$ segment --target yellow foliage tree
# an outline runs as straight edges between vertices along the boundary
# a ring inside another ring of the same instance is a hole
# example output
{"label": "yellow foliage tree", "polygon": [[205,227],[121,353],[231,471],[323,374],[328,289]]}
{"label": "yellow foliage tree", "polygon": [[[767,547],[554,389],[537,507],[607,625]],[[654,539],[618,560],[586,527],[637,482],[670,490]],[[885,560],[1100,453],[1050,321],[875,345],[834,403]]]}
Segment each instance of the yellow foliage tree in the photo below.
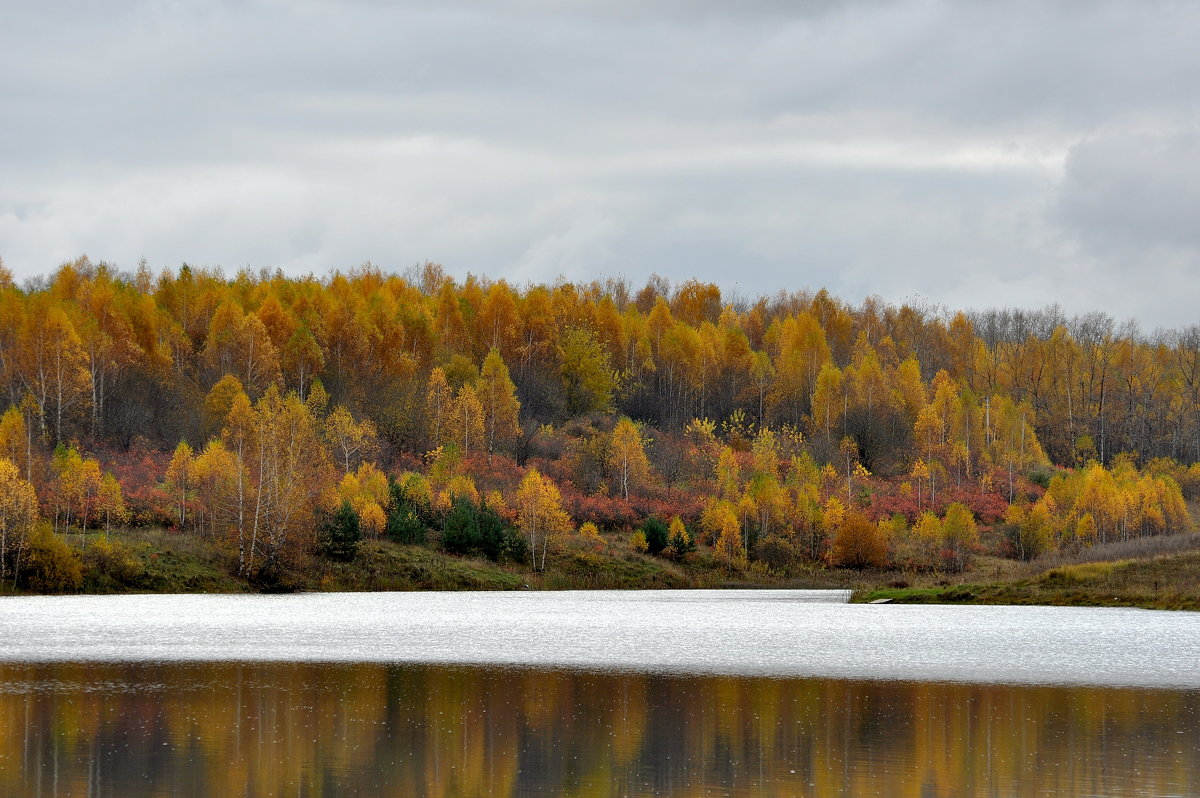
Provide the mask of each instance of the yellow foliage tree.
{"label": "yellow foliage tree", "polygon": [[425,402],[426,417],[429,430],[429,439],[432,446],[444,444],[453,439],[450,420],[453,413],[453,393],[448,383],[444,369],[437,367],[432,370],[426,387]]}
{"label": "yellow foliage tree", "polygon": [[248,547],[243,562],[245,572],[252,573],[264,567],[271,573],[299,555],[312,540],[316,529],[314,514],[322,485],[333,483],[332,468],[309,406],[293,392],[283,396],[273,384],[255,404],[251,471],[254,491]]}
{"label": "yellow foliage tree", "polygon": [[63,308],[49,305],[48,296],[43,307],[34,306],[26,316],[21,331],[19,368],[24,382],[33,401],[44,432],[50,432],[47,425],[52,423],[52,439],[57,442],[64,441],[64,428],[76,410],[87,402],[92,392],[91,374],[86,367],[87,359],[75,326]]}
{"label": "yellow foliage tree", "polygon": [[645,453],[642,435],[636,424],[626,417],[622,417],[613,430],[609,456],[609,464],[616,476],[622,498],[629,499],[631,484],[644,486],[651,473],[650,464]]}
{"label": "yellow foliage tree", "polygon": [[668,536],[669,546],[676,555],[682,555],[694,549],[692,538],[685,525],[679,516],[674,516],[671,521],[668,528]]}
{"label": "yellow foliage tree", "polygon": [[731,447],[725,445],[720,451],[714,471],[717,484],[718,494],[722,498],[731,500],[737,498],[741,491],[740,472],[736,457]]}
{"label": "yellow foliage tree", "polygon": [[719,531],[714,548],[714,554],[717,559],[736,567],[744,567],[747,562],[747,555],[737,517],[730,508],[725,508],[718,517]]}
{"label": "yellow foliage tree", "polygon": [[238,460],[237,455],[220,440],[211,440],[193,461],[189,470],[189,482],[195,495],[198,516],[196,526],[214,539],[222,539],[229,535],[236,527],[239,505],[239,487],[244,481],[244,467]]}
{"label": "yellow foliage tree", "polygon": [[599,551],[604,548],[605,542],[601,536],[598,528],[595,523],[589,521],[579,526],[578,532],[580,540],[592,547],[594,550]]}
{"label": "yellow foliage tree", "polygon": [[193,449],[186,441],[181,441],[177,446],[167,467],[164,478],[164,489],[173,497],[179,529],[183,529],[187,520],[187,511],[193,471]]}
{"label": "yellow foliage tree", "polygon": [[1097,529],[1095,520],[1091,513],[1085,513],[1077,522],[1075,530],[1075,539],[1082,545],[1090,545],[1095,542],[1097,534]]}
{"label": "yellow foliage tree", "polygon": [[336,454],[345,473],[349,473],[353,468],[355,462],[365,456],[375,448],[377,431],[374,423],[368,419],[355,420],[352,414],[343,406],[339,405],[326,417],[324,425],[324,435]]}
{"label": "yellow foliage tree", "polygon": [[779,478],[779,446],[774,432],[769,428],[762,428],[755,437],[751,448],[754,464],[755,473],[775,479]]}
{"label": "yellow foliage tree", "polygon": [[846,508],[836,496],[830,496],[826,502],[822,514],[822,525],[827,534],[833,535],[841,526],[846,516]]}
{"label": "yellow foliage tree", "polygon": [[338,501],[348,501],[359,519],[360,527],[376,538],[385,530],[387,519],[386,512],[391,500],[387,478],[374,463],[361,463],[355,472],[345,474],[338,488]]}
{"label": "yellow foliage tree", "polygon": [[848,398],[846,392],[845,380],[841,371],[831,363],[826,363],[821,367],[812,399],[812,414],[813,430],[831,438],[836,424],[844,415]]}
{"label": "yellow foliage tree", "polygon": [[232,374],[226,374],[211,388],[204,401],[204,416],[206,433],[219,430],[225,422],[233,405],[236,395],[244,393],[244,388],[240,380]]}
{"label": "yellow foliage tree", "polygon": [[463,454],[479,449],[485,444],[484,410],[474,386],[464,384],[459,390],[453,403],[452,418],[453,440]]}
{"label": "yellow foliage tree", "polygon": [[112,521],[123,523],[127,521],[129,516],[121,487],[114,475],[106,472],[103,476],[100,483],[97,500],[97,512],[103,515],[105,533],[109,532]]}
{"label": "yellow foliage tree", "polygon": [[519,528],[529,538],[531,559],[534,570],[544,571],[548,551],[553,538],[558,535],[570,531],[572,525],[569,517],[562,507],[561,494],[556,485],[535,468],[530,468],[519,485],[515,500]]}
{"label": "yellow foliage tree", "polygon": [[978,544],[979,540],[976,522],[973,514],[970,509],[960,502],[954,502],[947,507],[942,527],[943,544],[950,553],[952,567],[956,570],[964,570],[970,563],[974,549]]}
{"label": "yellow foliage tree", "polygon": [[479,390],[486,436],[486,448],[489,455],[499,445],[503,445],[517,438],[520,433],[519,419],[520,403],[516,395],[516,388],[510,377],[508,369],[498,349],[492,346],[480,369]]}
{"label": "yellow foliage tree", "polygon": [[19,408],[13,406],[8,408],[0,419],[0,456],[23,468],[26,480],[30,479],[32,471],[32,436],[25,420],[25,416]]}
{"label": "yellow foliage tree", "polygon": [[0,458],[0,579],[7,578],[10,566],[15,570],[23,553],[27,549],[31,530],[37,521],[37,498],[32,484],[22,478],[16,465],[8,458]]}
{"label": "yellow foliage tree", "polygon": [[90,458],[83,458],[74,447],[64,447],[60,445],[56,451],[52,463],[54,475],[53,490],[56,524],[61,523],[61,528],[68,532],[73,520],[78,520],[81,539],[92,512],[100,489],[102,474],[98,462]]}

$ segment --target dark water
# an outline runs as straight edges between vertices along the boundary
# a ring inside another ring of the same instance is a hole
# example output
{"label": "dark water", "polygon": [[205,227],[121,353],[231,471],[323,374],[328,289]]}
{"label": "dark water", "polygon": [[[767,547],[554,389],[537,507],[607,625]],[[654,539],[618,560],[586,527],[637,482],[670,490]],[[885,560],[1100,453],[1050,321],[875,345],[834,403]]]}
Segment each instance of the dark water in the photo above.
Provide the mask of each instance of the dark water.
{"label": "dark water", "polygon": [[451,796],[524,795],[634,796],[1127,796],[1200,795],[1200,691],[1112,687],[991,685],[719,676],[689,676],[461,666],[303,663],[27,664],[0,665],[0,794],[7,796]]}

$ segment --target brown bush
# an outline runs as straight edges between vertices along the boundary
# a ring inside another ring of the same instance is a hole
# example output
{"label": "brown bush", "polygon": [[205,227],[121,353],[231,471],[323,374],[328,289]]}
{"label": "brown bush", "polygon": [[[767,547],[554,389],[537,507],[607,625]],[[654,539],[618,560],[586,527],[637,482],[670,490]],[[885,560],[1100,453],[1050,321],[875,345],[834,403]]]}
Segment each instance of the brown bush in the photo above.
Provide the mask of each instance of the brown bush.
{"label": "brown bush", "polygon": [[877,524],[861,513],[851,512],[846,515],[835,536],[831,553],[832,563],[841,567],[861,569],[871,567],[876,568],[886,565],[888,552],[887,542]]}
{"label": "brown bush", "polygon": [[792,542],[778,535],[770,535],[757,542],[754,548],[754,559],[764,563],[773,571],[784,574],[791,574],[801,562],[803,555],[802,550]]}

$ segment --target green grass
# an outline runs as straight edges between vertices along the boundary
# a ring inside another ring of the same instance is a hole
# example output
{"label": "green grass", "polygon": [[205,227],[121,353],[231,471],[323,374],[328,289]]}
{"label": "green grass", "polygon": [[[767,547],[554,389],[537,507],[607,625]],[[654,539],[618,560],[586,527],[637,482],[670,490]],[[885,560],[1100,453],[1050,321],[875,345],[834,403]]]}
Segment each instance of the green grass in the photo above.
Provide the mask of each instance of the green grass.
{"label": "green grass", "polygon": [[667,560],[631,553],[622,556],[581,550],[567,550],[548,559],[546,573],[536,576],[543,589],[646,589],[701,587],[703,581],[690,575],[680,566]]}
{"label": "green grass", "polygon": [[81,550],[84,565],[82,593],[218,593],[245,592],[253,589],[248,583],[231,575],[233,563],[219,551],[192,537],[157,529],[147,530],[116,531],[110,535],[90,534]]}
{"label": "green grass", "polygon": [[309,589],[339,591],[471,590],[509,590],[524,589],[528,581],[516,570],[484,560],[454,557],[422,547],[401,545],[386,541],[368,541],[360,545],[357,556],[351,562],[316,561],[315,578],[304,586]]}

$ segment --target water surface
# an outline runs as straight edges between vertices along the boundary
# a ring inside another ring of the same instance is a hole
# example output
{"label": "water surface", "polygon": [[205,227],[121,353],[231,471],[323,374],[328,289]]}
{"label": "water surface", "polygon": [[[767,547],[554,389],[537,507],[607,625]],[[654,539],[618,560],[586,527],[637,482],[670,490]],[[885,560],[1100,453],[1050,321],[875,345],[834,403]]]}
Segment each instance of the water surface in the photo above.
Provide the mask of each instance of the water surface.
{"label": "water surface", "polygon": [[226,661],[441,663],[803,677],[1140,686],[1200,687],[1200,614],[1129,609],[1036,607],[849,605],[845,591],[599,591],[516,593],[387,593],[274,596],[173,595],[0,598],[0,661],[147,662]]}
{"label": "water surface", "polygon": [[1200,614],[1113,609],[848,605],[845,592],[721,591],[604,592],[321,594],[289,596],[185,596],[27,597],[0,599],[0,787],[2,796],[531,796],[1097,796],[1200,795]]}
{"label": "water surface", "polygon": [[7,796],[430,796],[920,796],[927,798],[978,796],[1200,796],[1200,691],[1132,688],[920,683],[421,665],[278,663],[42,664],[0,665],[0,794]]}

